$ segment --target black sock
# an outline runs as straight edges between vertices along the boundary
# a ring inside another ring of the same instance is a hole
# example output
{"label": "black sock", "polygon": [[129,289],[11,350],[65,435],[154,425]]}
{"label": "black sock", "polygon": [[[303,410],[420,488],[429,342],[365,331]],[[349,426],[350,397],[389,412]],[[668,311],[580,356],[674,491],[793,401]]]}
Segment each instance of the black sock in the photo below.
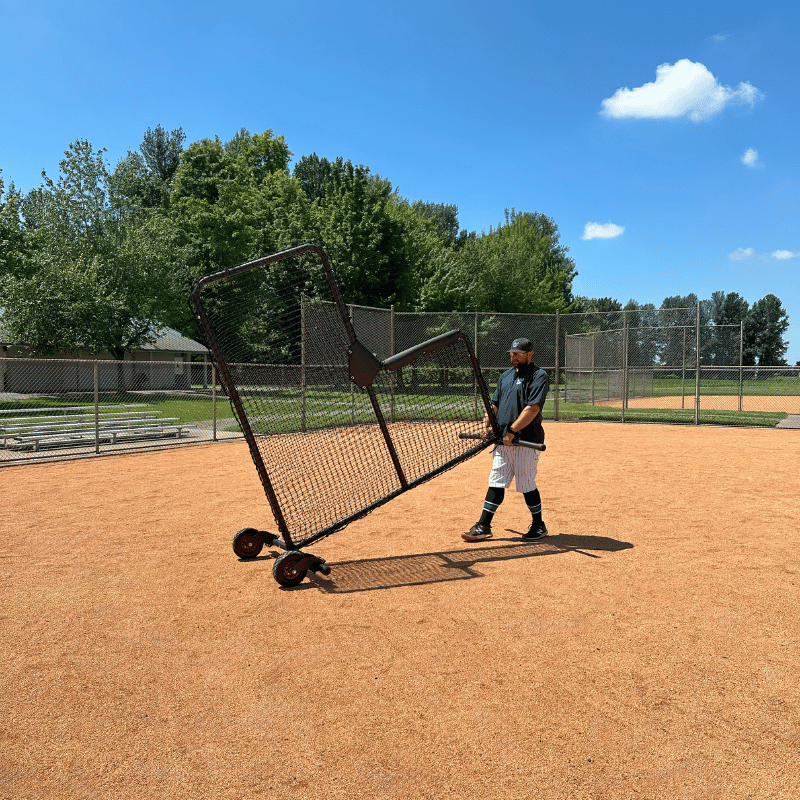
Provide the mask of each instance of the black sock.
{"label": "black sock", "polygon": [[523,494],[525,502],[532,516],[533,522],[538,524],[542,522],[542,510],[540,494],[538,488]]}
{"label": "black sock", "polygon": [[486,496],[479,524],[490,526],[493,517],[499,506],[503,501],[505,493],[505,488],[499,488],[489,487]]}

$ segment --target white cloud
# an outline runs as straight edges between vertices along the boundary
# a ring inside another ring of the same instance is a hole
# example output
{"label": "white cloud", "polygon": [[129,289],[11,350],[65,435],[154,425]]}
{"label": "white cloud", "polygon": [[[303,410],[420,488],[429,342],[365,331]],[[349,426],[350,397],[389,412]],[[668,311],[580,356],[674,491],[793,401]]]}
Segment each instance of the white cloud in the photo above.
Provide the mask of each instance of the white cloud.
{"label": "white cloud", "polygon": [[745,165],[749,167],[754,167],[760,164],[759,159],[758,151],[750,147],[741,157],[741,162]]}
{"label": "white cloud", "polygon": [[673,65],[663,64],[657,67],[655,81],[633,89],[625,88],[618,89],[613,96],[602,101],[602,114],[611,118],[674,118],[687,116],[694,122],[708,119],[719,113],[729,104],[738,103],[752,106],[764,96],[758,89],[748,82],[742,82],[735,88],[722,85],[704,65],[682,58]]}
{"label": "white cloud", "polygon": [[584,240],[589,240],[597,238],[609,239],[614,238],[622,234],[625,230],[624,226],[620,226],[612,223],[608,223],[602,224],[594,222],[590,222],[586,224],[582,238]]}
{"label": "white cloud", "polygon": [[786,260],[796,258],[800,258],[800,251],[794,252],[789,250],[779,249],[775,250],[770,253],[758,254],[752,247],[748,248],[739,247],[736,251],[729,253],[728,257],[732,260],[746,260],[754,257],[760,259],[764,259],[771,258],[779,260]]}

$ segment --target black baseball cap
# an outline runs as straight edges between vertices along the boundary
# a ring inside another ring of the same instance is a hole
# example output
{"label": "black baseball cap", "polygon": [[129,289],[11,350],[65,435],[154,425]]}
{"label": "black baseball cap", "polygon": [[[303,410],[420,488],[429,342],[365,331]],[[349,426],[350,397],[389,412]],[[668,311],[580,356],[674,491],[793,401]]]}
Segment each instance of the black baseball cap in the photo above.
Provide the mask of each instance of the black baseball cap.
{"label": "black baseball cap", "polygon": [[527,353],[533,351],[532,343],[526,338],[517,338],[512,343],[509,352]]}

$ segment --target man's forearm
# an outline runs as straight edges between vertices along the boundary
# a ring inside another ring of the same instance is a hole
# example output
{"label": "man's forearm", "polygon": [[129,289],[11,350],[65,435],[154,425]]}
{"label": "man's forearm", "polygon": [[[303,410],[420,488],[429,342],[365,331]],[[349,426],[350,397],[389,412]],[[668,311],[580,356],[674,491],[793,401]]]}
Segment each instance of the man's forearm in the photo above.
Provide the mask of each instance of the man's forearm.
{"label": "man's forearm", "polygon": [[529,425],[537,417],[541,410],[539,404],[535,404],[530,406],[526,406],[515,421],[511,424],[510,429],[512,433],[517,433]]}

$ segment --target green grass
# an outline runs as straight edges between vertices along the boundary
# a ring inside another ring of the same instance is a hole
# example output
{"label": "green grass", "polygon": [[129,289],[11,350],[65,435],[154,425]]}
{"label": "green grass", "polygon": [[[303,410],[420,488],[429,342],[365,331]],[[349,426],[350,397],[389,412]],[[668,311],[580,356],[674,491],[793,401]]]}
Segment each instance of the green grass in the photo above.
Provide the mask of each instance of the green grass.
{"label": "green grass", "polygon": [[[744,426],[773,427],[788,415],[784,412],[771,412],[706,410],[700,409],[699,420],[701,424]],[[631,408],[625,409],[625,422],[649,422],[673,424],[695,424],[695,411],[693,406],[685,409],[661,409]],[[603,406],[595,406],[559,401],[559,419],[577,421],[622,421],[622,409]],[[545,419],[554,419],[554,410],[552,406],[545,411]]]}
{"label": "green grass", "polygon": [[[99,402],[100,411],[109,410],[125,405],[143,406],[137,410],[148,411],[160,411],[164,417],[176,418],[183,422],[207,421],[213,419],[213,405],[210,397],[200,397],[194,398],[181,396],[144,395],[131,394],[124,398],[116,397],[112,400],[102,398]],[[34,398],[22,400],[0,402],[0,410],[6,411],[39,410],[44,417],[61,409],[82,406],[93,410],[94,402],[92,395],[75,395],[68,398]],[[231,416],[229,405],[226,397],[222,396],[217,399],[217,415],[226,417]]]}
{"label": "green grass", "polygon": [[[374,417],[367,395],[359,390],[334,391],[325,387],[312,387],[306,393],[306,428],[310,430],[372,421]],[[146,404],[147,410],[160,412],[165,417],[187,422],[212,422],[214,405],[209,394],[200,395],[131,393],[123,397],[101,395],[100,406],[106,410],[122,404]],[[276,417],[261,426],[254,420],[257,431],[273,433],[294,432],[300,429],[301,406],[298,389],[265,389],[247,394],[255,402],[261,397]],[[782,412],[748,412],[706,410],[701,407],[699,421],[704,424],[774,427],[787,414]],[[686,382],[687,407],[683,409],[625,409],[625,421],[693,424],[695,420],[694,401],[694,382]],[[93,406],[92,394],[75,394],[68,397],[43,397],[0,402],[0,411],[35,409],[42,413],[72,406]],[[425,417],[432,395],[437,394],[436,387],[424,386],[414,393],[396,393],[394,420],[407,421]],[[559,420],[622,421],[622,409],[559,401]],[[772,378],[765,381],[745,381],[746,395],[796,395],[798,386],[796,379]],[[738,381],[702,381],[702,394],[739,395]],[[447,418],[458,419],[471,410],[473,401],[469,388],[465,385],[455,408],[438,412]],[[681,380],[661,378],[654,381],[654,396],[680,396]],[[233,415],[227,397],[221,393],[217,397],[217,419],[228,419]],[[382,391],[379,401],[386,417],[390,417],[390,398]],[[545,410],[545,418],[554,418],[554,405],[551,399]]]}
{"label": "green grass", "polygon": [[[800,396],[800,382],[797,378],[781,377],[773,377],[765,380],[745,380],[742,384],[742,395],[747,396]],[[695,392],[695,377],[693,373],[688,375],[684,383],[678,378],[653,378],[653,396],[680,396],[682,392],[687,395],[694,396]],[[700,379],[700,393],[710,395],[740,395],[740,386],[738,377],[727,379]]]}

